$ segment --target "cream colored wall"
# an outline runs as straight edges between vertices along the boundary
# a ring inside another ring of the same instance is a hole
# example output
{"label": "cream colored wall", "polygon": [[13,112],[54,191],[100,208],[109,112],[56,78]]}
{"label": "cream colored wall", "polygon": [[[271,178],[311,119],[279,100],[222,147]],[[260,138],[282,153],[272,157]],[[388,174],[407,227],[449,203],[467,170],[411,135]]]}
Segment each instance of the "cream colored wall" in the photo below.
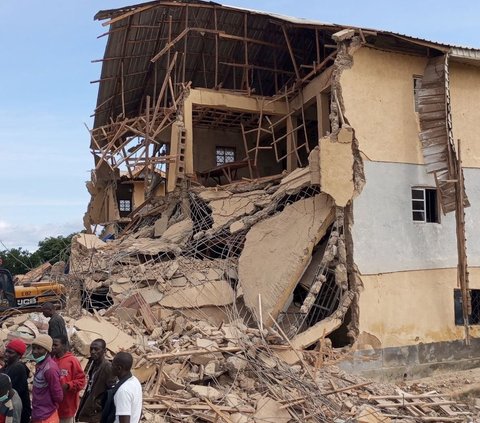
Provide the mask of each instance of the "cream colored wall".
{"label": "cream colored wall", "polygon": [[354,127],[361,151],[371,160],[422,164],[423,160],[418,137],[418,127],[416,114],[414,110],[413,81],[413,75],[422,75],[426,64],[425,58],[401,54],[390,53],[364,47],[356,51],[353,57],[354,63],[352,68],[343,71],[340,81],[345,108],[345,114],[350,123]]}
{"label": "cream colored wall", "polygon": [[[464,338],[464,326],[455,326],[454,315],[454,303],[453,290],[457,288],[456,269],[437,269],[430,270],[390,273],[365,276],[361,276],[364,285],[364,289],[360,296],[360,348],[365,347],[362,343],[362,339],[372,339],[371,334],[381,342],[376,347],[396,347],[422,343],[428,343],[460,339]],[[480,289],[480,268],[470,268],[470,288],[475,289]],[[471,328],[471,335],[475,337],[480,336],[480,326],[474,324]]]}
{"label": "cream colored wall", "polygon": [[[193,149],[194,167],[195,171],[201,172],[216,167],[216,146],[236,147],[236,160],[243,160],[246,156],[242,135],[240,131],[204,129],[206,128],[195,128],[194,133]],[[273,150],[260,150],[258,159],[260,176],[270,175],[281,173],[282,169],[280,165],[276,163]],[[249,177],[249,173],[248,168],[243,168],[238,170],[238,177]]]}
{"label": "cream colored wall", "polygon": [[478,130],[478,124],[480,120],[480,67],[457,63],[450,63],[450,88],[452,112],[453,132],[454,137],[461,140],[463,167],[480,167],[480,138]]}
{"label": "cream colored wall", "polygon": [[[133,181],[133,193],[132,197],[133,199],[133,203],[132,210],[133,210],[142,204],[145,200],[145,188],[144,181]],[[154,197],[161,197],[165,196],[165,183],[163,182],[157,186],[154,193]]]}
{"label": "cream colored wall", "polygon": [[144,190],[144,181],[134,181],[133,184],[133,189],[132,202],[133,200],[132,210],[136,209],[139,206],[145,201]]}

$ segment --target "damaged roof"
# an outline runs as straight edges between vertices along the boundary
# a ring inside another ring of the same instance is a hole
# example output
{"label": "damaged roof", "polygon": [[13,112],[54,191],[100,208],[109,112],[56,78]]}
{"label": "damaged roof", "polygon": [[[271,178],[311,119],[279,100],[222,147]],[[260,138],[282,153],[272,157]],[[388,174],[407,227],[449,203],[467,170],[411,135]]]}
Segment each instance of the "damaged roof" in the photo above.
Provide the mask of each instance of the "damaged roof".
{"label": "damaged roof", "polygon": [[[126,117],[138,116],[144,106],[147,97],[156,98],[175,52],[179,52],[172,84],[191,81],[192,87],[219,88],[237,91],[242,90],[245,82],[244,71],[248,69],[250,85],[247,92],[259,95],[273,96],[297,78],[302,78],[310,72],[312,63],[319,63],[335,50],[337,44],[331,40],[331,35],[343,29],[352,28],[359,34],[367,45],[381,49],[398,51],[409,54],[425,55],[451,52],[453,60],[476,62],[480,59],[480,50],[465,48],[421,39],[386,31],[320,22],[196,0],[171,1],[158,0],[115,9],[100,11],[94,17],[98,20],[109,20],[102,24],[109,27],[108,37],[101,74],[100,83],[95,113],[94,128],[101,127],[122,114]],[[299,65],[297,69],[292,62],[292,53]],[[284,42],[287,35],[290,42]]]}

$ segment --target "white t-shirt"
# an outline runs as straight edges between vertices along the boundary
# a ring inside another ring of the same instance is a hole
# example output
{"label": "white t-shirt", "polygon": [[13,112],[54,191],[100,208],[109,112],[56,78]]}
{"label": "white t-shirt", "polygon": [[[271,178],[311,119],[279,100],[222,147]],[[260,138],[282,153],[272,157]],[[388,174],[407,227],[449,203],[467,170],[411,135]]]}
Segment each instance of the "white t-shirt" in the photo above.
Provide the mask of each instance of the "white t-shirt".
{"label": "white t-shirt", "polygon": [[114,401],[116,412],[115,423],[119,423],[119,416],[130,416],[130,423],[138,423],[141,417],[142,409],[142,388],[138,379],[134,376],[133,376],[122,384],[114,396]]}

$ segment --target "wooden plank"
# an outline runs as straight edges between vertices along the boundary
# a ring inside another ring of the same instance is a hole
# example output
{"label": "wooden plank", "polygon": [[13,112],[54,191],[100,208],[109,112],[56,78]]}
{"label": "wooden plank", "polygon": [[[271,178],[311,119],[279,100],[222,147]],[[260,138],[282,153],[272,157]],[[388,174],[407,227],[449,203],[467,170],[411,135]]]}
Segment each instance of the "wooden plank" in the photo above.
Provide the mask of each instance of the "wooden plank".
{"label": "wooden plank", "polygon": [[418,110],[419,113],[425,113],[441,111],[445,111],[445,103],[432,103],[430,104],[425,104],[419,105]]}

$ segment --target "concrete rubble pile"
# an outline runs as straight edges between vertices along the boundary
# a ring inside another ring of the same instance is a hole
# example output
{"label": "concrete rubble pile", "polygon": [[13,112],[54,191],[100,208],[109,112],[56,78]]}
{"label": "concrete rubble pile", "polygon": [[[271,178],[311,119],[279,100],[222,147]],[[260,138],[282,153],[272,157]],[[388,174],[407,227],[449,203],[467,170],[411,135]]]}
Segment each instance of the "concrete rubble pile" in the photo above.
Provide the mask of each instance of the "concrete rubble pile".
{"label": "concrete rubble pile", "polygon": [[[327,336],[341,326],[348,311],[354,316],[353,306],[357,288],[354,269],[348,265],[348,215],[331,196],[320,191],[318,170],[311,165],[286,175],[241,182],[216,188],[196,186],[180,189],[165,198],[156,199],[138,213],[113,241],[104,242],[91,234],[78,234],[72,241],[67,290],[72,344],[76,352],[86,357],[91,340],[102,337],[112,355],[121,350],[131,351],[135,358],[135,373],[144,386],[146,420],[160,422],[331,422],[387,422],[392,415],[404,415],[404,409],[380,409],[377,397],[399,395],[395,386],[378,384],[348,375],[330,365],[347,352],[333,348]],[[318,313],[328,295],[335,297],[326,313]]]}
{"label": "concrete rubble pile", "polygon": [[[100,337],[105,338],[110,356],[121,350],[132,352],[135,360],[134,373],[144,385],[144,420],[155,422],[212,422],[216,421],[253,423],[274,422],[387,422],[444,421],[434,419],[440,415],[432,402],[421,420],[413,418],[392,399],[403,398],[403,403],[410,395],[417,405],[433,398],[440,405],[453,411],[460,406],[456,401],[447,401],[424,386],[424,392],[413,396],[393,385],[377,383],[347,374],[334,365],[340,353],[333,350],[327,339],[323,340],[317,349],[309,351],[298,365],[289,365],[277,356],[290,347],[281,334],[274,329],[260,329],[246,326],[238,316],[231,315],[230,323],[215,326],[202,319],[188,319],[178,311],[160,310],[156,320],[157,325],[151,332],[140,317],[144,311],[131,308],[137,300],[128,307],[118,306],[102,314],[83,311],[81,318],[68,317],[68,308],[64,314],[75,353],[85,365],[89,353],[88,346],[93,339]],[[47,320],[37,313],[12,317],[6,320],[0,333],[2,340],[20,337],[30,344],[36,334],[47,331]],[[471,414],[464,406],[461,412],[464,419]],[[465,421],[452,418],[448,421]]]}

